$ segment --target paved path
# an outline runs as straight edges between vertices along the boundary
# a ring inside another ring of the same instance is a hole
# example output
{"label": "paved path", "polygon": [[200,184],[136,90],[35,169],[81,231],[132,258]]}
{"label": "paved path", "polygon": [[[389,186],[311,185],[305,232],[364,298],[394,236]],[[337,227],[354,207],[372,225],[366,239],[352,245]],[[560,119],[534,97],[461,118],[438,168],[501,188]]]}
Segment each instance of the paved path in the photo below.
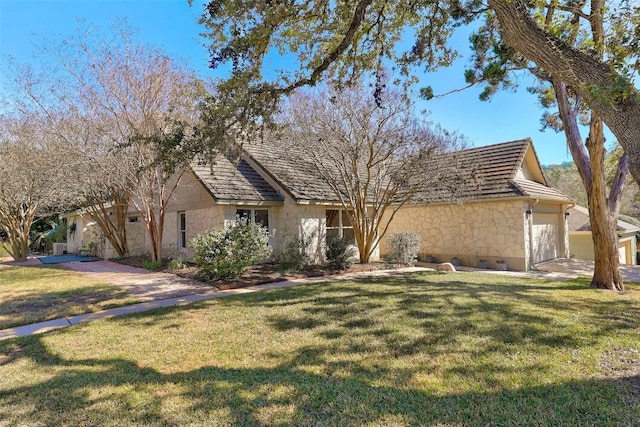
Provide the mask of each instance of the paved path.
{"label": "paved path", "polygon": [[150,301],[184,296],[189,295],[207,293],[213,290],[212,286],[195,280],[179,277],[171,273],[157,272],[108,261],[96,261],[94,262],[76,262],[60,264],[65,268],[85,274],[97,279],[111,283],[124,289],[133,296],[142,301]]}
{"label": "paved path", "polygon": [[[80,323],[134,313],[143,312],[158,308],[178,305],[235,295],[267,290],[291,287],[303,284],[323,282],[328,280],[349,279],[356,277],[379,276],[399,274],[407,272],[424,271],[429,269],[421,267],[410,267],[396,270],[381,270],[340,275],[294,279],[243,288],[224,290],[213,289],[209,286],[204,294],[199,287],[200,293],[193,293],[171,298],[158,299],[103,311],[56,319],[38,323],[0,330],[0,341],[8,339],[37,334],[74,325]],[[73,269],[77,271],[84,269],[87,274],[95,273],[104,275],[97,277],[122,279],[126,277],[137,280],[138,284],[133,286],[143,286],[144,282],[148,281],[153,289],[156,278],[170,288],[172,284],[166,284],[167,276],[174,277],[178,283],[180,278],[174,275],[166,273],[155,273],[134,267],[125,266],[107,261],[103,261],[101,266],[98,262],[85,264],[99,264],[95,267],[77,266],[84,263],[74,263]],[[124,267],[117,272],[105,271],[112,264]],[[172,292],[180,291],[186,293],[190,289],[188,284],[180,290],[177,286]],[[166,292],[156,293],[152,292],[150,296],[166,295]],[[130,286],[125,283],[121,286]]]}

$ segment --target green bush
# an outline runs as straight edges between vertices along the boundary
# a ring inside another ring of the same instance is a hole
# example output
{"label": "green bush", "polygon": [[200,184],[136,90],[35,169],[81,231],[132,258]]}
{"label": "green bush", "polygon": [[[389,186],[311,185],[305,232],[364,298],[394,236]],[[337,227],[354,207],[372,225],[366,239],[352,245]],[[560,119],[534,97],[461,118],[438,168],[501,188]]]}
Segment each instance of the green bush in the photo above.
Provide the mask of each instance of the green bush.
{"label": "green bush", "polygon": [[239,219],[235,224],[224,229],[212,229],[202,233],[191,240],[189,244],[195,253],[195,261],[200,268],[200,276],[207,280],[214,278],[227,279],[237,278],[243,274],[249,266],[261,259],[267,258],[271,253],[271,249],[268,245],[269,234],[261,225],[248,223]]}
{"label": "green bush", "polygon": [[328,236],[326,240],[326,257],[330,264],[339,269],[347,269],[353,264],[355,253],[355,248],[345,239],[338,236]]}
{"label": "green bush", "polygon": [[395,233],[387,237],[387,241],[390,249],[387,259],[391,262],[395,262],[405,264],[410,264],[414,262],[416,258],[421,245],[422,239],[418,234],[410,232]]}
{"label": "green bush", "polygon": [[285,236],[283,246],[278,256],[278,262],[285,270],[294,270],[296,271],[303,270],[314,264],[315,258],[313,255],[312,243],[316,235],[313,231],[312,233],[302,233],[302,235],[291,235]]}

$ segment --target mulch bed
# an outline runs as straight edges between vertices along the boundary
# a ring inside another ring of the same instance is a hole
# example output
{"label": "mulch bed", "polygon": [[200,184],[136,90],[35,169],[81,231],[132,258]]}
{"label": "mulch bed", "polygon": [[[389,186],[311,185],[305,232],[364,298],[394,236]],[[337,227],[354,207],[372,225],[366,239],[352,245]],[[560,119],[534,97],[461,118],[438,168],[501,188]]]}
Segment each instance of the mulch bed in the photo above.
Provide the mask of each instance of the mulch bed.
{"label": "mulch bed", "polygon": [[[338,274],[355,273],[379,270],[384,269],[391,269],[404,267],[401,265],[376,262],[368,264],[355,264],[348,269],[344,270],[339,270],[327,265],[312,266],[302,271],[296,271],[284,270],[279,264],[273,263],[266,263],[250,266],[246,272],[240,278],[233,280],[224,280],[216,279],[202,282],[222,290],[246,287],[288,280],[310,277],[317,277],[328,276]],[[156,270],[174,274],[178,276],[191,279],[200,280],[198,267],[192,264],[185,268],[178,270],[171,270],[167,268],[167,263],[165,260],[160,269]],[[111,260],[111,261],[135,267],[144,268],[143,264],[145,260],[143,257],[135,256],[125,258]]]}

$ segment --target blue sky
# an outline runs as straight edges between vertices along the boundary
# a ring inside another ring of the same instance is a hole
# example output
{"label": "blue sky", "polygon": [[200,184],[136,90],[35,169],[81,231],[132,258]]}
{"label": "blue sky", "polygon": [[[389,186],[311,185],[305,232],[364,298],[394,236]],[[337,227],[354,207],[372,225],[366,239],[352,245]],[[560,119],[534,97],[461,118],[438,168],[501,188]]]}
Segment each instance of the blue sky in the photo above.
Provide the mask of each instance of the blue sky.
{"label": "blue sky", "polygon": [[[204,29],[195,22],[201,11],[202,2],[196,1],[193,7],[188,6],[187,0],[135,0],[129,1],[107,0],[0,0],[0,60],[4,64],[8,56],[12,56],[22,63],[27,62],[37,65],[39,60],[34,54],[36,45],[41,44],[43,39],[73,34],[78,29],[94,23],[106,31],[116,18],[126,18],[130,25],[139,30],[139,40],[163,48],[167,53],[183,59],[202,76],[212,76],[213,71],[207,68],[208,55],[205,46],[206,40],[200,38],[199,33]],[[564,136],[550,131],[539,132],[541,111],[534,96],[525,91],[529,83],[524,75],[522,84],[516,93],[500,92],[489,102],[478,101],[479,87],[430,101],[421,101],[420,107],[431,111],[430,119],[447,129],[460,131],[475,145],[483,145],[528,137],[532,138],[542,164],[552,164],[571,160],[566,147]],[[419,77],[421,86],[433,85],[435,93],[441,93],[464,85],[463,72],[466,59],[462,59],[453,67]],[[457,47],[463,48],[467,46],[466,34],[458,34],[453,41]],[[85,19],[87,23],[81,24],[78,19]]]}

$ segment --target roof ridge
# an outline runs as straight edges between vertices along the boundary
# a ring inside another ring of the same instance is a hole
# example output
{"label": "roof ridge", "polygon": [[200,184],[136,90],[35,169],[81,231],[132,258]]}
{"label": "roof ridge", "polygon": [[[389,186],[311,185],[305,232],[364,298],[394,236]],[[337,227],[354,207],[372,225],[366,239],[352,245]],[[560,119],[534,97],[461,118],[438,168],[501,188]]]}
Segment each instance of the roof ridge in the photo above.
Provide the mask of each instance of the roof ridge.
{"label": "roof ridge", "polygon": [[496,143],[468,148],[461,150],[451,152],[454,153],[458,153],[462,154],[467,153],[469,154],[475,151],[486,151],[489,149],[495,149],[500,148],[500,146],[512,145],[515,146],[524,144],[532,142],[530,137],[526,137],[526,138]]}

